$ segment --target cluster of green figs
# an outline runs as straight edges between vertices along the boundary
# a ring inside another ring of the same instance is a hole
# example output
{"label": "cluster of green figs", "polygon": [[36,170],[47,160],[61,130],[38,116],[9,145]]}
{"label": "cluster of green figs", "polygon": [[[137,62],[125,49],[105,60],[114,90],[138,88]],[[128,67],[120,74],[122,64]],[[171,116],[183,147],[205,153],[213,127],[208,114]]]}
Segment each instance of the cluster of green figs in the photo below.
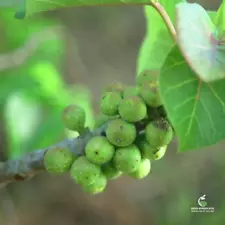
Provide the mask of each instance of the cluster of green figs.
{"label": "cluster of green figs", "polygon": [[[161,159],[165,154],[168,145],[172,140],[174,135],[172,126],[167,119],[165,111],[163,108],[158,89],[157,77],[152,74],[144,73],[137,77],[136,86],[127,86],[116,82],[105,88],[100,100],[100,112],[95,119],[95,129],[107,125],[102,135],[91,137],[85,145],[82,155],[75,155],[68,149],[64,147],[61,148],[57,147],[48,150],[44,157],[44,165],[46,170],[50,173],[57,174],[69,172],[75,183],[80,185],[84,191],[90,194],[97,194],[105,190],[108,181],[118,178],[123,175],[129,176],[135,179],[142,179],[148,176],[151,170],[151,161]],[[64,109],[62,116],[62,120],[65,127],[81,134],[85,129],[85,113],[83,109],[76,105],[71,105]]]}

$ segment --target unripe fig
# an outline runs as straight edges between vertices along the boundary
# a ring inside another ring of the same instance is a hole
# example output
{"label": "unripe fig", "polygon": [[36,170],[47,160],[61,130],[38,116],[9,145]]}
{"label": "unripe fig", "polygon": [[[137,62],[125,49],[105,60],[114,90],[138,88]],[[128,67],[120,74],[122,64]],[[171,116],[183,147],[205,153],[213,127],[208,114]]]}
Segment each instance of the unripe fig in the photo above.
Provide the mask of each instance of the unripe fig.
{"label": "unripe fig", "polygon": [[98,114],[100,115],[97,115],[95,119],[95,123],[94,128],[98,128],[100,127],[109,121],[117,118],[119,116],[109,116],[102,114]]}
{"label": "unripe fig", "polygon": [[136,179],[142,179],[146,177],[150,172],[151,168],[151,165],[150,160],[146,159],[142,159],[140,164],[138,168],[134,171],[133,172],[128,174],[131,178],[132,177]]}
{"label": "unripe fig", "polygon": [[44,160],[44,166],[46,170],[50,173],[54,174],[58,174],[66,172],[69,170],[72,164],[76,157],[73,154],[69,149],[61,147],[57,147],[50,149],[45,153]]}
{"label": "unripe fig", "polygon": [[118,108],[120,103],[122,99],[121,95],[116,92],[105,92],[101,99],[100,105],[100,109],[102,113],[108,116],[114,116],[118,114]]}
{"label": "unripe fig", "polygon": [[128,122],[137,122],[145,118],[147,114],[147,109],[146,105],[142,99],[140,97],[136,96],[132,96],[124,99],[120,102],[119,109],[119,113],[122,119],[126,120]]}
{"label": "unripe fig", "polygon": [[124,88],[122,83],[117,81],[116,81],[112,83],[107,86],[106,85],[105,92],[116,92],[120,94],[122,96]]}
{"label": "unripe fig", "polygon": [[120,147],[124,147],[129,145],[132,144],[136,137],[136,129],[134,125],[125,121],[121,119],[117,119],[110,121],[106,130],[106,136],[110,143],[111,143],[116,146]]}
{"label": "unripe fig", "polygon": [[159,75],[158,71],[145,71],[141,73],[136,77],[136,82],[138,86],[140,86],[147,81],[156,82],[158,79],[158,73]]}
{"label": "unripe fig", "polygon": [[145,158],[151,160],[158,160],[162,158],[165,154],[167,147],[168,146],[156,147],[152,147],[146,140],[142,140],[138,145],[139,148],[141,152],[143,158]]}
{"label": "unripe fig", "polygon": [[62,115],[62,121],[65,127],[73,131],[78,131],[76,132],[80,133],[84,130],[85,124],[85,113],[84,109],[79,106],[74,104],[75,105],[70,105],[65,108]]}
{"label": "unripe fig", "polygon": [[149,81],[145,81],[140,87],[140,95],[147,105],[153,107],[158,107],[163,104],[162,103],[161,97],[158,91],[158,82]]}
{"label": "unripe fig", "polygon": [[154,160],[158,160],[162,158],[163,158],[163,157],[165,154],[167,149],[167,145],[165,146],[163,146],[156,149],[158,150],[154,151],[153,156]]}
{"label": "unripe fig", "polygon": [[167,145],[172,141],[173,137],[173,130],[171,126],[168,121],[163,118],[150,122],[145,129],[146,139],[152,147],[159,147]]}
{"label": "unripe fig", "polygon": [[87,156],[81,156],[75,160],[72,165],[70,170],[70,174],[73,180],[78,184],[85,185],[89,185],[95,182],[96,178],[101,174],[101,170],[99,166],[89,161],[86,157]]}
{"label": "unripe fig", "polygon": [[107,179],[112,180],[117,178],[121,176],[122,174],[122,172],[118,170],[115,166],[111,160],[110,162],[103,165],[102,166],[101,168],[103,173],[106,177]]}
{"label": "unripe fig", "polygon": [[92,184],[88,185],[83,185],[82,188],[84,191],[92,195],[95,195],[104,191],[106,187],[107,183],[107,178],[102,174],[100,174],[95,180]]}
{"label": "unripe fig", "polygon": [[139,94],[139,88],[134,86],[128,86],[130,87],[126,87],[123,92],[123,98],[131,97],[134,96],[138,96]]}
{"label": "unripe fig", "polygon": [[100,165],[108,162],[112,159],[114,154],[115,150],[114,146],[110,143],[109,142],[107,138],[102,136],[96,136],[91,139],[88,142],[85,147],[85,152],[87,159],[93,163]]}
{"label": "unripe fig", "polygon": [[121,171],[125,173],[130,173],[136,170],[139,166],[141,162],[141,154],[138,148],[133,144],[131,145],[123,148],[119,148],[117,149],[113,159],[113,162],[116,168]]}

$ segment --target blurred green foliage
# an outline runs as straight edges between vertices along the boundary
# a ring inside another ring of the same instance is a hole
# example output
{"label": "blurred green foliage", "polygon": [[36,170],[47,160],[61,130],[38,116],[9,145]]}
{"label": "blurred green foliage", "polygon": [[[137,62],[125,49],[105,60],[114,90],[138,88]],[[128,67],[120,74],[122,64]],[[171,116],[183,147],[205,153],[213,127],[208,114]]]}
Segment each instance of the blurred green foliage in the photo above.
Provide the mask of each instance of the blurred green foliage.
{"label": "blurred green foliage", "polygon": [[[46,147],[60,140],[70,133],[65,133],[61,120],[61,112],[68,104],[76,104],[80,105],[84,108],[87,115],[87,119],[86,126],[92,127],[93,121],[93,116],[89,97],[90,95],[89,91],[84,87],[77,85],[69,87],[65,83],[61,75],[61,64],[65,51],[64,41],[61,37],[62,33],[62,29],[57,32],[55,29],[60,26],[60,22],[55,20],[47,19],[41,16],[35,19],[29,18],[29,20],[18,20],[13,17],[14,12],[10,10],[0,12],[2,40],[0,46],[1,57],[13,59],[12,63],[8,65],[7,69],[2,60],[2,69],[0,63],[0,102],[1,109],[4,113],[5,127],[7,131],[7,141],[9,144],[6,155],[10,158],[15,158],[26,152],[39,148]],[[72,136],[77,135],[74,132]]]}

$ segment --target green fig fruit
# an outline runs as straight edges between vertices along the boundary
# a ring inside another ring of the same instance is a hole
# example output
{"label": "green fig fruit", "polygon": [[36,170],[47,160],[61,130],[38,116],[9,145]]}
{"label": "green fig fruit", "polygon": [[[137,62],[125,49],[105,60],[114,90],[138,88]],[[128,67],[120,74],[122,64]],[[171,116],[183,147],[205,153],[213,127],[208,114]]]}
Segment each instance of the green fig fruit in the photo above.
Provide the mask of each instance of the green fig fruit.
{"label": "green fig fruit", "polygon": [[142,99],[140,97],[136,96],[131,96],[133,97],[129,97],[122,100],[119,106],[119,113],[122,119],[126,120],[128,122],[137,122],[145,118],[147,114],[147,109],[146,105]]}
{"label": "green fig fruit", "polygon": [[96,116],[95,121],[94,127],[95,129],[100,127],[107,123],[109,121],[117,118],[117,116],[108,116],[101,113],[100,114]]}
{"label": "green fig fruit", "polygon": [[122,96],[124,88],[123,84],[121,82],[115,81],[114,82],[110,84],[107,86],[106,87],[104,91],[105,92],[116,92]]}
{"label": "green fig fruit", "polygon": [[133,143],[136,137],[136,129],[134,125],[125,121],[121,119],[116,119],[109,122],[106,131],[106,136],[110,143],[111,143],[116,146],[120,147],[124,147],[129,145]]}
{"label": "green fig fruit", "polygon": [[121,95],[116,92],[105,92],[101,99],[100,105],[100,109],[102,113],[108,116],[114,116],[118,114],[118,108],[120,103],[122,99]]}
{"label": "green fig fruit", "polygon": [[78,131],[76,132],[80,133],[84,130],[85,126],[85,113],[84,109],[77,105],[68,105],[64,110],[62,116],[62,121],[65,127],[73,131]]}
{"label": "green fig fruit", "polygon": [[126,147],[120,148],[117,149],[113,159],[113,162],[116,168],[121,171],[125,173],[130,173],[134,171],[138,168],[141,163],[141,154],[138,148],[133,144],[131,145]]}
{"label": "green fig fruit", "polygon": [[153,82],[157,82],[158,78],[158,76],[159,72],[157,71],[143,71],[143,72],[139,74],[136,78],[136,82],[137,86],[141,86],[142,85],[147,81]]}
{"label": "green fig fruit", "polygon": [[138,168],[134,171],[128,174],[129,176],[134,178],[137,179],[142,179],[149,175],[151,169],[151,165],[150,160],[146,159],[142,159],[140,164]]}
{"label": "green fig fruit", "polygon": [[70,150],[66,148],[60,147],[55,147],[51,149],[50,149],[45,153],[44,158],[44,166],[47,172],[51,173],[52,174],[58,174],[68,172],[73,162],[76,158]]}
{"label": "green fig fruit", "polygon": [[75,160],[72,165],[70,170],[70,174],[73,180],[78,184],[85,185],[89,185],[95,182],[96,178],[101,174],[101,171],[100,166],[97,165],[89,161],[86,156],[81,156]]}
{"label": "green fig fruit", "polygon": [[108,180],[112,180],[117,178],[121,176],[122,174],[122,172],[118,170],[115,166],[112,161],[109,162],[103,165],[102,166],[101,168],[103,173],[106,177]]}
{"label": "green fig fruit", "polygon": [[162,105],[162,102],[161,97],[158,91],[158,83],[156,82],[149,81],[145,81],[140,87],[140,95],[142,99],[143,99],[148,106],[154,107],[158,107]]}
{"label": "green fig fruit", "polygon": [[138,143],[138,146],[141,152],[143,158],[145,158],[151,160],[158,160],[162,158],[165,154],[166,152],[167,146],[157,147],[152,147],[146,140],[142,140],[142,141]]}
{"label": "green fig fruit", "polygon": [[82,185],[82,189],[86,192],[92,195],[95,195],[100,193],[104,191],[106,187],[107,183],[107,178],[102,174],[100,174],[95,180],[92,184],[88,185]]}
{"label": "green fig fruit", "polygon": [[131,97],[134,96],[138,96],[139,94],[139,87],[131,86],[129,86],[125,88],[123,92],[123,98]]}
{"label": "green fig fruit", "polygon": [[161,147],[167,145],[172,141],[173,137],[173,130],[169,122],[163,118],[150,122],[145,129],[146,139],[151,146],[154,147]]}
{"label": "green fig fruit", "polygon": [[85,152],[87,159],[93,163],[100,165],[108,162],[112,159],[115,152],[115,149],[113,145],[108,141],[106,137],[102,136],[95,136],[89,140],[85,147]]}

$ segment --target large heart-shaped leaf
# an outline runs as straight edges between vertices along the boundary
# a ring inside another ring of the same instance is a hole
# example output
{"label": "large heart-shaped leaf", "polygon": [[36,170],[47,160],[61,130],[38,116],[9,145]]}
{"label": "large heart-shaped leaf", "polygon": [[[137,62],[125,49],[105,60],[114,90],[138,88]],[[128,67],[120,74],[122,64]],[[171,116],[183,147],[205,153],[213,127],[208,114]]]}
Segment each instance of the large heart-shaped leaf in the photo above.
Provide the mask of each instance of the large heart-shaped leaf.
{"label": "large heart-shaped leaf", "polygon": [[207,83],[200,80],[185,61],[178,47],[176,45],[169,54],[164,64],[161,72],[159,76],[159,88],[163,103],[169,118],[174,127],[179,140],[179,152],[196,149],[215,144],[225,138],[225,80],[218,81],[211,83]]}
{"label": "large heart-shaped leaf", "polygon": [[223,39],[218,39],[217,34],[217,29],[213,23],[205,10],[199,5],[195,3],[179,3],[176,7],[176,24],[178,40],[178,44],[186,60],[190,66],[201,79],[206,82],[210,82],[221,79],[225,77],[225,43]]}

